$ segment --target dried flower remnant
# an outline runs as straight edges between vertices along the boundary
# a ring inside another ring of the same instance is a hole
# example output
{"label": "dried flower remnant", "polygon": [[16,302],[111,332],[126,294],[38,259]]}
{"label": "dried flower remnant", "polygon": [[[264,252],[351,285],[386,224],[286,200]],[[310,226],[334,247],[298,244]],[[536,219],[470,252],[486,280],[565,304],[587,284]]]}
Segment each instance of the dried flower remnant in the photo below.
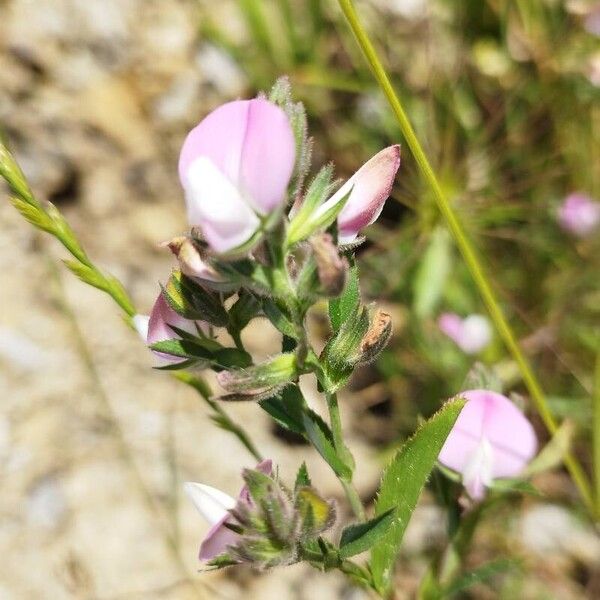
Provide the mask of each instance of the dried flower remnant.
{"label": "dried flower remnant", "polygon": [[265,217],[281,208],[286,202],[286,192],[295,164],[295,140],[288,117],[281,108],[262,98],[245,101],[235,101],[222,105],[207,116],[188,135],[183,145],[179,161],[179,175],[186,194],[186,202],[190,226],[199,226],[207,243],[217,253],[226,253],[237,250],[250,242],[258,232]]}
{"label": "dried flower remnant", "polygon": [[452,313],[443,313],[438,320],[438,325],[441,331],[456,343],[462,351],[468,354],[477,354],[487,347],[491,341],[492,337],[492,330],[487,318],[482,315],[476,314],[470,315],[463,319],[459,315]]}
{"label": "dried flower remnant", "polygon": [[518,477],[537,451],[537,440],[532,425],[518,408],[506,396],[487,390],[468,390],[458,396],[466,399],[466,403],[452,429],[438,457],[441,463],[461,475],[463,484],[471,497],[476,500],[481,500],[495,479]]}

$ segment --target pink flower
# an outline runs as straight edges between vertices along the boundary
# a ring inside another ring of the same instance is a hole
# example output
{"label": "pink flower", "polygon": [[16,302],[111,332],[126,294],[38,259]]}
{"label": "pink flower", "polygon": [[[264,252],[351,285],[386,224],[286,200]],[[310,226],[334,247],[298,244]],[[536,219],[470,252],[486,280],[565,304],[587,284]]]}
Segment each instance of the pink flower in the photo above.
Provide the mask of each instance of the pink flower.
{"label": "pink flower", "polygon": [[518,408],[506,396],[487,390],[470,390],[461,393],[458,397],[465,398],[466,402],[438,457],[442,464],[462,475],[463,484],[472,498],[478,500],[484,497],[486,488],[490,486],[494,479],[517,477],[535,454],[537,449],[537,440],[532,425]]}
{"label": "pink flower", "polygon": [[475,354],[481,351],[490,343],[492,336],[492,331],[489,323],[486,317],[476,314],[469,315],[463,320],[459,315],[452,313],[443,313],[438,320],[438,325],[441,331],[454,341],[466,354]]}
{"label": "pink flower", "polygon": [[235,101],[222,105],[207,116],[189,133],[182,147],[179,162],[179,174],[185,193],[190,225],[199,227],[211,248],[218,253],[229,252],[247,243],[260,228],[262,218],[280,207],[286,200],[286,192],[295,164],[295,140],[288,118],[281,108],[261,98],[247,101]]}
{"label": "pink flower", "polygon": [[338,216],[338,240],[341,245],[353,242],[361,230],[371,224],[378,218],[391,191],[396,173],[400,165],[400,145],[393,145],[382,150],[368,161],[349,179],[345,182],[335,194],[319,207],[317,214],[322,214],[339,202],[350,192],[350,196]]}
{"label": "pink flower", "polygon": [[561,226],[567,231],[579,237],[586,237],[596,229],[600,223],[600,203],[594,201],[589,197],[581,193],[571,193],[565,200],[559,210],[558,219]]}
{"label": "pink flower", "polygon": [[[235,545],[239,539],[239,535],[227,528],[225,523],[234,521],[229,511],[239,504],[248,506],[252,504],[248,489],[245,485],[240,492],[237,500],[217,489],[200,483],[186,482],[185,490],[199,512],[211,526],[211,527],[201,544],[199,554],[199,560],[207,561],[227,551],[228,546]],[[264,460],[257,465],[255,469],[270,476],[272,472],[272,460]]]}
{"label": "pink flower", "polygon": [[[133,323],[140,336],[149,345],[162,341],[173,339],[182,339],[171,327],[172,326],[197,336],[199,327],[204,333],[208,333],[208,327],[205,322],[197,321],[190,321],[177,314],[169,305],[161,292],[157,298],[150,315],[135,315],[133,318]],[[156,356],[160,358],[161,362],[174,364],[185,361],[185,359],[177,357],[160,352],[153,351]]]}
{"label": "pink flower", "polygon": [[600,3],[597,3],[596,5],[589,8],[589,11],[585,17],[584,22],[584,27],[587,32],[596,36],[600,36]]}

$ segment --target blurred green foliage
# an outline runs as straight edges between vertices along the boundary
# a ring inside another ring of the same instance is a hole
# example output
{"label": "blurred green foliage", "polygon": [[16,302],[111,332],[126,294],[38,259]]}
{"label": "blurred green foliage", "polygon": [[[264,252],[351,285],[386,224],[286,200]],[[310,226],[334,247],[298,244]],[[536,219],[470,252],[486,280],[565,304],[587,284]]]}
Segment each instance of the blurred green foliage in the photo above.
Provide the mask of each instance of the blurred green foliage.
{"label": "blurred green foliage", "polygon": [[[485,261],[511,320],[532,359],[558,418],[570,414],[583,425],[579,438],[586,437],[595,357],[599,345],[600,301],[600,239],[576,240],[561,230],[556,223],[556,209],[566,194],[577,189],[596,197],[600,196],[600,89],[593,84],[591,71],[598,40],[582,26],[586,6],[560,0],[526,1],[483,0],[412,2],[358,2],[359,10],[388,67],[395,86],[447,192]],[[418,414],[431,414],[441,400],[459,391],[476,358],[466,356],[437,330],[436,318],[443,309],[460,313],[485,312],[469,276],[447,235],[429,190],[422,183],[410,155],[405,151],[394,194],[360,254],[365,293],[392,303],[397,332],[394,341],[376,367],[386,383],[385,398],[395,421],[393,436],[413,430]],[[243,69],[255,91],[268,86],[279,75],[288,73],[297,96],[306,103],[316,144],[316,163],[334,159],[338,175],[346,176],[378,149],[402,138],[334,2],[322,0],[240,0],[235,4],[247,35],[233,39],[224,26],[211,21],[209,12],[201,25],[202,35],[229,52]],[[479,359],[495,367],[506,388],[522,392],[518,374],[498,340]]]}

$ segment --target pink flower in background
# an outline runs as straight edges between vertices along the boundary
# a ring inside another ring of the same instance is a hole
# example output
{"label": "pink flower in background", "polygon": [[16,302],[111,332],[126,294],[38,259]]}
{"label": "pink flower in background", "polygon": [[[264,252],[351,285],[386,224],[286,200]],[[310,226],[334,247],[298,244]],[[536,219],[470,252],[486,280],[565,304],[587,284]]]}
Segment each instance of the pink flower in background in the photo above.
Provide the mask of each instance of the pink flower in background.
{"label": "pink flower in background", "polygon": [[584,22],[584,28],[591,34],[596,36],[600,36],[600,3],[598,3],[594,6],[589,8],[589,11],[585,17]]}
{"label": "pink flower in background", "polygon": [[[198,321],[191,321],[182,317],[178,314],[169,306],[162,293],[160,293],[157,298],[150,315],[135,315],[133,319],[133,323],[140,336],[149,345],[162,341],[180,338],[170,326],[173,326],[184,331],[197,335],[199,327],[204,333],[208,333],[208,327],[205,323]],[[185,359],[177,357],[160,352],[153,351],[155,355],[161,359],[161,362],[174,364],[185,361]]]}
{"label": "pink flower in background", "polygon": [[438,320],[438,325],[441,331],[454,341],[466,354],[476,354],[482,350],[491,342],[492,336],[492,330],[487,318],[481,315],[475,314],[470,315],[463,319],[458,315],[453,313],[443,313]]}
{"label": "pink flower in background", "polygon": [[185,192],[189,224],[200,228],[209,246],[217,253],[229,252],[249,241],[261,225],[261,218],[279,208],[286,200],[286,191],[295,165],[295,140],[288,118],[281,108],[261,98],[245,101],[235,101],[222,105],[207,116],[188,135],[182,147],[179,162],[179,175]]}
{"label": "pink flower in background", "polygon": [[361,230],[371,224],[378,218],[391,191],[396,173],[400,165],[400,145],[393,145],[381,151],[364,164],[352,177],[345,182],[335,194],[319,207],[317,214],[323,213],[343,199],[350,191],[350,196],[337,218],[338,228],[338,240],[340,244],[347,244],[354,241]]}
{"label": "pink flower in background", "polygon": [[579,237],[585,237],[589,235],[597,228],[600,223],[600,203],[581,193],[573,193],[566,198],[559,210],[558,219],[561,226],[567,231]]}
{"label": "pink flower in background", "polygon": [[470,390],[461,393],[458,397],[465,398],[466,402],[438,457],[439,461],[445,466],[461,474],[463,483],[472,498],[478,500],[484,497],[486,488],[490,486],[494,479],[516,477],[521,473],[537,451],[537,440],[532,425],[518,408],[506,396],[487,390]]}
{"label": "pink flower in background", "polygon": [[[248,489],[245,485],[240,492],[237,500],[217,489],[200,483],[186,482],[185,490],[199,512],[211,526],[211,528],[200,545],[199,557],[200,561],[207,561],[225,552],[228,546],[235,545],[239,537],[236,533],[227,528],[225,524],[232,519],[229,511],[239,504],[250,506],[251,501]],[[270,476],[272,472],[272,460],[264,460],[257,465],[255,469]]]}

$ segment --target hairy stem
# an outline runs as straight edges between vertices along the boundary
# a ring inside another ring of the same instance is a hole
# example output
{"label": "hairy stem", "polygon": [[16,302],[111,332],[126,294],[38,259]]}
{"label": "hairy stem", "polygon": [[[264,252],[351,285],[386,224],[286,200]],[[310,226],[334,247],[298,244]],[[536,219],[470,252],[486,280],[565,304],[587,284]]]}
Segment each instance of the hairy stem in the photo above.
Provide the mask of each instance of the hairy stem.
{"label": "hairy stem", "polygon": [[[368,35],[362,25],[351,0],[337,0],[345,17],[380,87],[392,109],[402,132],[423,176],[431,188],[437,204],[451,232],[499,334],[519,367],[523,379],[537,411],[549,432],[553,435],[559,427],[550,410],[542,389],[507,320],[504,315],[488,277],[484,270],[473,245],[467,236],[464,227],[444,193],[428,159],[416,135],[383,65]],[[590,484],[585,472],[575,456],[570,453],[565,456],[564,461],[579,491],[583,501],[590,512],[594,512],[594,502]]]}
{"label": "hairy stem", "polygon": [[600,519],[600,349],[599,349],[596,360],[593,394],[593,459],[594,475],[595,499],[596,519]]}
{"label": "hairy stem", "polygon": [[[346,446],[344,440],[341,419],[336,393],[327,393],[326,397],[329,414],[331,428],[333,436],[333,441],[336,452],[342,457],[350,455],[349,451]],[[352,510],[357,518],[362,521],[365,517],[364,507],[356,488],[353,486],[351,478],[345,478],[339,477],[340,481]]]}

